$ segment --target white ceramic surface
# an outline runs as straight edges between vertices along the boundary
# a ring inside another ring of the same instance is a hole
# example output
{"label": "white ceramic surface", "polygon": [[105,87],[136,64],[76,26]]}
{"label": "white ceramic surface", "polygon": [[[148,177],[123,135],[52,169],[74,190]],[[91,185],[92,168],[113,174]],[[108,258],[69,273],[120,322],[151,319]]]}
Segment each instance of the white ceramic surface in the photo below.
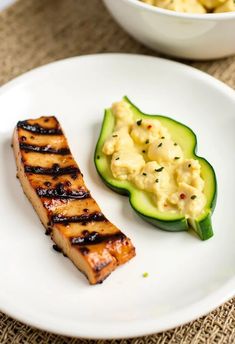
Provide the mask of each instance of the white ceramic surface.
{"label": "white ceramic surface", "polygon": [[235,12],[216,14],[193,14],[179,13],[172,11],[158,8],[151,5],[145,4],[137,0],[104,0],[104,2],[113,16],[122,27],[131,35],[136,39],[152,49],[174,56],[189,59],[212,59],[219,58],[235,54]]}
{"label": "white ceramic surface", "polygon": [[8,7],[13,4],[16,0],[0,0],[0,11]]}
{"label": "white ceramic surface", "polygon": [[[233,218],[235,181],[234,177],[235,157],[234,153],[235,139],[235,94],[231,89],[209,76],[189,67],[170,61],[144,56],[109,54],[79,57],[57,62],[30,72],[0,89],[0,111],[1,115],[0,138],[0,187],[1,193],[0,222],[0,310],[26,323],[47,330],[68,335],[95,338],[114,338],[144,335],[168,329],[192,320],[208,312],[234,295],[235,291],[235,231]],[[198,136],[198,153],[208,159],[214,167],[217,174],[219,190],[217,206],[213,218],[215,237],[204,242],[187,232],[175,233],[164,232],[141,220],[132,210],[126,198],[115,193],[105,187],[96,172],[93,162],[93,155],[103,116],[103,109],[126,94],[145,112],[166,114],[190,126]],[[52,244],[31,205],[25,196],[15,175],[16,171],[10,140],[16,121],[47,114],[53,114],[57,116],[66,132],[72,151],[84,174],[86,183],[106,215],[132,239],[137,251],[137,257],[118,269],[101,285],[90,286],[85,278],[70,261],[52,249]],[[144,272],[150,273],[148,278],[141,277]]]}

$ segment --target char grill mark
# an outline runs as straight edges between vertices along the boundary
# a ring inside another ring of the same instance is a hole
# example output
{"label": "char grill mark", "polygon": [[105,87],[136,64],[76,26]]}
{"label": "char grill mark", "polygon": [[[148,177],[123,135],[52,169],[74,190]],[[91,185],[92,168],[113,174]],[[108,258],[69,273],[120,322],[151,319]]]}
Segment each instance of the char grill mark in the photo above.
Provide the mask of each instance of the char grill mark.
{"label": "char grill mark", "polygon": [[53,164],[51,168],[44,168],[40,166],[33,166],[25,165],[24,169],[25,171],[25,173],[29,173],[43,175],[48,175],[56,177],[56,176],[67,175],[72,175],[76,180],[77,175],[81,173],[80,172],[79,168],[74,166],[60,167],[59,164]]}
{"label": "char grill mark", "polygon": [[[91,284],[101,283],[119,265],[132,258],[134,254],[130,240],[115,226],[106,219],[84,183],[81,172],[72,155],[65,137],[59,123],[55,117],[42,117],[38,119],[19,122],[14,132],[13,145],[22,187],[35,208],[46,229],[45,234],[50,236],[55,244],[53,248],[57,251],[62,250],[81,271],[85,273]],[[62,154],[57,156],[53,154]]]}
{"label": "char grill mark", "polygon": [[64,188],[64,184],[60,183],[58,184],[57,184],[55,188],[44,188],[40,187],[36,188],[37,195],[42,198],[46,198],[63,199],[84,199],[89,198],[91,197],[90,192],[85,190],[82,188],[79,190],[65,190]]}
{"label": "char grill mark", "polygon": [[69,148],[65,148],[57,149],[52,148],[49,146],[42,146],[32,145],[21,142],[20,145],[20,149],[24,150],[26,152],[33,152],[42,153],[47,154],[45,153],[51,154],[66,155],[71,154]]}
{"label": "char grill mark", "polygon": [[53,128],[45,128],[39,125],[38,123],[34,124],[29,124],[28,121],[20,121],[17,123],[17,127],[36,134],[43,135],[61,135],[63,134],[61,129],[60,129],[59,125]]}
{"label": "char grill mark", "polygon": [[73,216],[64,216],[60,214],[56,215],[53,215],[51,219],[53,223],[59,223],[63,224],[74,223],[79,223],[86,224],[92,222],[107,222],[107,220],[105,216],[100,212],[96,212],[89,214],[90,215],[85,214]]}
{"label": "char grill mark", "polygon": [[84,246],[85,245],[93,245],[98,244],[104,242],[110,242],[120,240],[120,241],[124,241],[126,238],[126,237],[122,232],[118,232],[113,234],[109,234],[103,235],[97,232],[93,231],[94,232],[87,232],[89,231],[85,232],[83,236],[74,237],[70,238],[70,241],[72,245]]}

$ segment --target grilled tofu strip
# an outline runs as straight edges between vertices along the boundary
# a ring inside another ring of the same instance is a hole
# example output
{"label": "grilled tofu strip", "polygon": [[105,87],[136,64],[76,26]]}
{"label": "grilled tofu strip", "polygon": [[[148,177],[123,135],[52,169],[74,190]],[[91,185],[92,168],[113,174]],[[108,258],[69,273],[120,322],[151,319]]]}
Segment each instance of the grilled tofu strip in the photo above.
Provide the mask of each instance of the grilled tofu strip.
{"label": "grilled tofu strip", "polygon": [[41,117],[37,119],[18,122],[13,135],[13,146],[19,178],[23,189],[39,216],[46,229],[46,233],[50,235],[57,246],[87,277],[90,283],[94,284],[102,282],[117,266],[126,262],[135,256],[135,249],[130,240],[115,226],[105,217],[98,205],[91,195],[84,182],[83,177],[70,151],[67,141],[58,121],[55,117]]}

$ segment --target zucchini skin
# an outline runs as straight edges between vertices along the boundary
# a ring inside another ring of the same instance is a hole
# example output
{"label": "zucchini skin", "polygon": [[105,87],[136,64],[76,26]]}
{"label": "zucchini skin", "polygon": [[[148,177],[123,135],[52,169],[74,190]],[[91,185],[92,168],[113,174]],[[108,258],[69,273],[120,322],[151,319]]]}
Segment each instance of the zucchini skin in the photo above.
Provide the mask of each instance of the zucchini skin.
{"label": "zucchini skin", "polygon": [[211,217],[211,213],[209,213],[203,220],[199,221],[195,221],[196,227],[194,229],[202,240],[206,240],[210,238],[214,235],[213,233]]}
{"label": "zucchini skin", "polygon": [[134,211],[144,220],[156,227],[163,230],[168,231],[175,232],[184,231],[188,230],[189,226],[187,220],[184,218],[180,220],[176,221],[169,221],[159,220],[159,219],[147,216],[143,213],[139,212],[132,203],[131,201],[130,194],[131,194],[127,189],[116,187],[111,184],[104,178],[102,174],[101,175],[98,169],[97,170],[97,171],[105,185],[109,187],[110,189],[123,196],[128,196],[130,204]]}
{"label": "zucchini skin", "polygon": [[133,205],[131,192],[128,188],[124,188],[114,185],[107,180],[106,177],[100,170],[98,160],[99,162],[98,156],[102,155],[102,146],[100,142],[102,137],[103,130],[105,123],[107,120],[107,110],[105,111],[105,115],[103,121],[99,138],[97,142],[94,157],[94,161],[96,169],[103,182],[111,189],[117,193],[129,197],[130,204],[135,212],[144,220],[156,227],[163,230],[173,232],[188,231],[191,227],[197,234],[201,240],[206,240],[212,237],[213,233],[211,216],[214,210],[216,205],[217,195],[217,182],[215,172],[213,168],[209,162],[204,158],[199,157],[196,153],[197,143],[197,138],[195,134],[192,129],[183,124],[168,117],[160,115],[161,116],[156,115],[156,116],[146,114],[142,112],[125,96],[123,100],[130,104],[130,105],[135,111],[139,113],[139,116],[149,117],[152,119],[159,117],[160,118],[166,118],[171,121],[187,129],[190,133],[193,139],[194,144],[192,151],[192,157],[200,160],[204,162],[210,170],[212,177],[213,175],[214,188],[213,193],[209,207],[207,207],[207,211],[205,217],[199,220],[196,219],[193,224],[184,217],[174,220],[164,220],[157,217],[148,216],[143,212],[142,212]]}
{"label": "zucchini skin", "polygon": [[135,208],[133,206],[133,208],[142,219],[143,219],[154,226],[162,230],[172,232],[176,232],[187,231],[189,227],[188,224],[187,220],[185,218],[181,220],[177,221],[167,221],[159,220],[156,218],[149,217],[141,213],[137,212]]}

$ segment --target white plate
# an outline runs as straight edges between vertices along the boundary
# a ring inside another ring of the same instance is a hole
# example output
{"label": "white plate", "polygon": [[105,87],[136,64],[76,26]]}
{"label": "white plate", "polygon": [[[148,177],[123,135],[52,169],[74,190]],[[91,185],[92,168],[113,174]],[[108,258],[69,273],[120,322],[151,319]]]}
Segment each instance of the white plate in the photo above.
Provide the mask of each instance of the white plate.
{"label": "white plate", "polygon": [[13,4],[16,0],[0,0],[0,11],[3,10]]}
{"label": "white plate", "polygon": [[[234,295],[235,287],[235,231],[233,218],[235,183],[234,173],[235,163],[234,149],[235,145],[235,95],[231,89],[209,76],[196,70],[175,62],[144,56],[109,54],[79,57],[57,62],[30,72],[18,78],[2,88],[0,92],[0,112],[1,116],[0,137],[1,148],[0,163],[1,217],[0,232],[0,310],[26,323],[45,330],[67,335],[92,338],[115,338],[145,335],[175,327],[205,314]],[[141,220],[130,207],[127,198],[117,195],[104,186],[97,174],[93,162],[93,154],[103,115],[103,109],[126,94],[145,112],[166,114],[190,126],[198,136],[198,153],[208,159],[214,167],[217,174],[219,189],[218,202],[213,218],[215,236],[210,240],[203,242],[186,232],[172,233],[161,231]],[[73,152],[85,176],[86,183],[106,215],[132,239],[137,249],[137,257],[118,269],[101,285],[90,286],[84,276],[66,259],[51,248],[52,244],[31,205],[23,193],[19,183],[15,176],[16,170],[10,143],[13,128],[18,120],[55,113],[64,128]],[[141,277],[144,272],[150,273],[148,278]]]}

